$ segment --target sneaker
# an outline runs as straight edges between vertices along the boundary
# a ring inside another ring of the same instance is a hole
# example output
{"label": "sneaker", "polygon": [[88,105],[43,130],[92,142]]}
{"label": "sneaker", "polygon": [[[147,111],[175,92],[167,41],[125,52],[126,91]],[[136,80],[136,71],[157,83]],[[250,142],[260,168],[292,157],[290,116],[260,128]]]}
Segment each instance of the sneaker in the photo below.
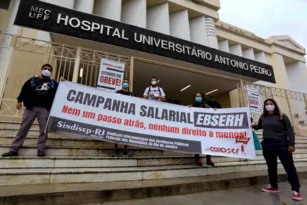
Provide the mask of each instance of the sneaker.
{"label": "sneaker", "polygon": [[19,155],[18,152],[10,151],[8,152],[3,154],[2,157],[6,157],[17,156]]}
{"label": "sneaker", "polygon": [[293,191],[293,194],[292,199],[297,201],[301,201],[302,199],[302,197],[300,193],[295,191]]}
{"label": "sneaker", "polygon": [[212,159],[208,160],[207,161],[207,165],[210,166],[214,166],[215,165],[212,160]]}
{"label": "sneaker", "polygon": [[270,184],[268,187],[260,189],[264,192],[273,193],[278,193],[279,191],[279,189],[277,188],[270,187],[272,186]]}
{"label": "sneaker", "polygon": [[202,159],[197,159],[196,161],[196,165],[200,166],[201,168],[203,166],[201,160]]}
{"label": "sneaker", "polygon": [[130,158],[132,156],[128,151],[124,151],[123,153],[123,157]]}
{"label": "sneaker", "polygon": [[45,152],[43,151],[38,151],[37,156],[40,157],[45,157]]}

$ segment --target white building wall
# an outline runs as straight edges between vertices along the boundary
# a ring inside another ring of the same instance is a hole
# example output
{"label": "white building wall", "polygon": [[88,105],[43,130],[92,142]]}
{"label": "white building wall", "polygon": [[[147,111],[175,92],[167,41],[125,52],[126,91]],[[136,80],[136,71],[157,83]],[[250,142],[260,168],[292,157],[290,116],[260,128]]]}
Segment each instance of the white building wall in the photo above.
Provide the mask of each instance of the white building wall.
{"label": "white building wall", "polygon": [[159,5],[151,8],[147,10],[147,29],[155,31],[169,35],[170,34],[169,17],[169,8],[168,3],[164,3],[164,4]]}
{"label": "white building wall", "polygon": [[122,20],[121,19],[122,0],[95,0],[94,5],[94,14],[102,17],[118,21]]}
{"label": "white building wall", "polygon": [[208,46],[216,49],[220,48],[218,46],[218,42],[216,32],[215,22],[214,22],[213,18],[209,17],[204,18],[206,19],[206,28],[208,39]]}
{"label": "white building wall", "polygon": [[287,71],[283,57],[283,56],[277,53],[273,53],[272,56],[273,68],[275,76],[276,82],[276,86],[280,88],[286,89],[290,89],[290,84],[288,76]]}
{"label": "white building wall", "polygon": [[79,11],[86,13],[92,14],[93,12],[94,4],[94,0],[75,0],[74,8]]}
{"label": "white building wall", "polygon": [[128,24],[134,25],[139,27],[146,28],[146,16],[147,10],[146,5],[146,1],[142,0],[129,0],[124,3],[122,7],[122,12],[121,21]]}
{"label": "white building wall", "polygon": [[176,12],[171,14],[169,18],[170,20],[170,35],[176,37],[186,40],[190,41],[190,37],[189,20],[188,12],[187,10],[183,10],[183,11]]}
{"label": "white building wall", "polygon": [[255,57],[253,48],[247,48],[249,49],[244,49],[243,52],[243,57],[253,60],[255,60]]}
{"label": "white building wall", "polygon": [[305,63],[303,62],[298,61],[296,62],[291,64],[287,64],[286,67],[290,85],[291,90],[299,92],[307,93],[307,68]]}
{"label": "white building wall", "polygon": [[229,44],[228,40],[222,40],[224,41],[220,41],[219,44],[219,48],[221,51],[228,52],[229,54],[230,51]]}
{"label": "white building wall", "polygon": [[233,55],[241,56],[242,58],[243,54],[241,44],[235,44],[237,45],[230,46],[229,50],[230,48],[230,53],[235,54]]}
{"label": "white building wall", "polygon": [[208,46],[208,39],[207,34],[205,17],[203,16],[202,16],[190,20],[189,24],[190,34],[190,40],[193,42],[203,45]]}

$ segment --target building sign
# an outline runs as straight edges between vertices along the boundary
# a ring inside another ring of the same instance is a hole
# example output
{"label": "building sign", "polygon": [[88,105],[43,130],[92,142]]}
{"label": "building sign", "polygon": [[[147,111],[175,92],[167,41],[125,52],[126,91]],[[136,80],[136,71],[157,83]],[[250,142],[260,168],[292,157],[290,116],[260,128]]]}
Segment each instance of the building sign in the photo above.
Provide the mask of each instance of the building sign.
{"label": "building sign", "polygon": [[262,107],[260,95],[257,88],[247,88],[248,100],[250,108],[250,111],[253,113],[261,114],[262,112]]}
{"label": "building sign", "polygon": [[116,92],[117,90],[121,90],[123,81],[125,65],[124,63],[106,59],[102,58],[101,61],[99,75],[98,73],[97,87],[106,91]]}
{"label": "building sign", "polygon": [[250,116],[248,108],[221,109],[216,111],[210,109],[196,108],[192,108],[160,102],[153,103],[145,99],[122,95],[82,85],[69,82],[61,82],[52,107],[48,124],[48,131],[72,133],[94,139],[116,143],[177,152],[204,154],[242,158],[255,158],[255,151],[252,134],[250,127]]}
{"label": "building sign", "polygon": [[16,25],[57,33],[80,38],[104,43],[127,48],[145,52],[188,62],[237,74],[254,78],[261,80],[276,83],[272,66],[244,58],[191,42],[167,35],[141,28],[93,15],[88,14],[39,1],[29,0],[21,0],[15,21]]}

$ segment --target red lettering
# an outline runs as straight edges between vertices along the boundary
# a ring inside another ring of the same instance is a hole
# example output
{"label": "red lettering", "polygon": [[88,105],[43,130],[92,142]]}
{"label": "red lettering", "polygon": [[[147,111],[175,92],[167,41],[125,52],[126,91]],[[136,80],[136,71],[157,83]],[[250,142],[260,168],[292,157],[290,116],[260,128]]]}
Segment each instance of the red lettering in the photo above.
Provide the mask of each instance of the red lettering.
{"label": "red lettering", "polygon": [[111,85],[115,85],[120,86],[121,84],[121,79],[111,77],[105,76],[101,76],[100,78],[100,82],[103,83]]}

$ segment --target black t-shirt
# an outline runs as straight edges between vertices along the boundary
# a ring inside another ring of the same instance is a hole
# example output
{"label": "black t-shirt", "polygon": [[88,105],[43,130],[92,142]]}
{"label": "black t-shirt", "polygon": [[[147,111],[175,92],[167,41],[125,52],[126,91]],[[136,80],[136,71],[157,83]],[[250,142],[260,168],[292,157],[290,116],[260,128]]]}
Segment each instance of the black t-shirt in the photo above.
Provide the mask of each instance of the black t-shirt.
{"label": "black t-shirt", "polygon": [[209,99],[208,104],[211,108],[215,108],[219,109],[223,107],[221,105],[218,101],[214,100],[210,100]]}
{"label": "black t-shirt", "polygon": [[55,81],[49,78],[32,77],[32,78],[27,81],[22,88],[21,92],[17,100],[20,102],[23,102],[25,107],[29,109],[33,107],[42,107],[48,109],[46,110],[50,110],[55,96],[58,85],[59,84]]}
{"label": "black t-shirt", "polygon": [[126,92],[123,91],[123,90],[120,90],[116,91],[116,93],[129,96],[133,96],[133,95],[130,91]]}

